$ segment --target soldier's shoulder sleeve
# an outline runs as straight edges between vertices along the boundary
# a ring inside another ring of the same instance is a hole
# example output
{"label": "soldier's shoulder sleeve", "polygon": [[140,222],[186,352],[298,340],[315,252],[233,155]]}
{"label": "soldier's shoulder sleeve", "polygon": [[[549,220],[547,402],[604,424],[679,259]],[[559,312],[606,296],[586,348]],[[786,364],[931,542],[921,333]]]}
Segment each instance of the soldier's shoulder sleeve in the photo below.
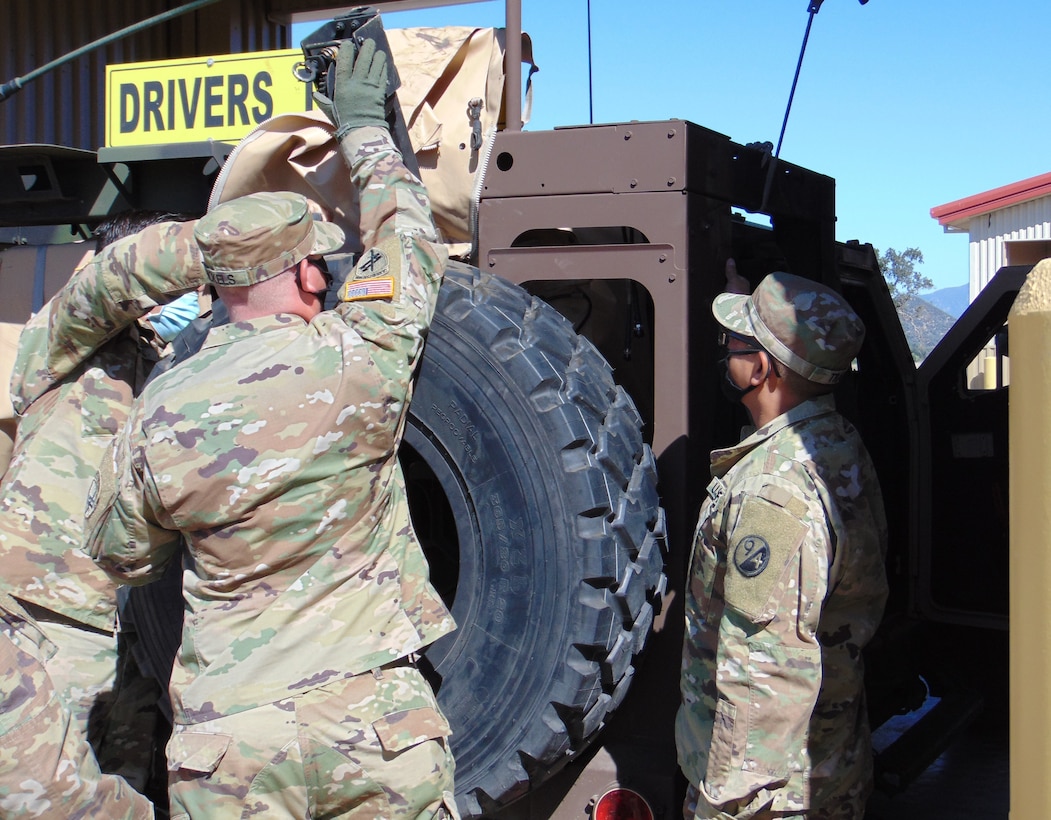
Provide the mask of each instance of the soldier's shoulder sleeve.
{"label": "soldier's shoulder sleeve", "polygon": [[148,227],[139,233],[114,242],[73,275],[67,284],[50,302],[46,367],[50,379],[57,381],[65,377],[110,339],[155,307],[197,287],[205,281],[199,249],[193,235],[194,222],[163,222]]}
{"label": "soldier's shoulder sleeve", "polygon": [[351,157],[351,174],[360,197],[360,234],[364,250],[352,274],[340,292],[342,310],[349,315],[348,305],[374,309],[380,322],[388,326],[403,325],[411,333],[421,333],[428,326],[448,256],[447,248],[439,241],[426,190],[419,178],[408,170],[385,128],[363,127],[352,131],[344,140],[344,153]]}
{"label": "soldier's shoulder sleeve", "polygon": [[727,566],[725,578],[725,600],[727,605],[758,625],[772,620],[791,585],[800,549],[810,529],[810,506],[798,491],[781,482],[763,481],[735,495],[736,513],[727,543]]}
{"label": "soldier's shoulder sleeve", "polygon": [[182,534],[165,526],[156,485],[143,453],[141,426],[142,402],[136,401],[125,427],[114,440],[103,458],[89,491],[85,506],[85,550],[104,571],[119,582],[135,585],[146,583],[160,577],[182,542]]}
{"label": "soldier's shoulder sleeve", "polygon": [[12,406],[17,415],[23,416],[33,402],[55,384],[54,378],[49,372],[47,363],[48,353],[48,326],[49,312],[46,305],[45,308],[33,315],[26,324],[18,338],[14,364],[11,372],[10,391]]}

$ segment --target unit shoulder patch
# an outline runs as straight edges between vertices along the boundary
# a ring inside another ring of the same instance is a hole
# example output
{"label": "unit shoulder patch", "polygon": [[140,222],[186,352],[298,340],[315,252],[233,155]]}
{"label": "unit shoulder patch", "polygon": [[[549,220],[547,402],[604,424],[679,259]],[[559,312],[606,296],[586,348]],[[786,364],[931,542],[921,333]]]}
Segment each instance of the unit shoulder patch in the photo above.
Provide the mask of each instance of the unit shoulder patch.
{"label": "unit shoulder patch", "polygon": [[89,487],[86,499],[84,514],[85,520],[91,517],[97,507],[100,493],[100,476],[97,470]]}
{"label": "unit shoulder patch", "polygon": [[396,238],[391,238],[373,247],[366,249],[358,260],[350,276],[340,289],[340,300],[345,302],[365,300],[394,299],[398,296],[402,271],[402,255],[400,243]]}
{"label": "unit shoulder patch", "polygon": [[366,250],[358,261],[354,269],[355,279],[375,278],[387,272],[390,266],[389,259],[385,251],[377,247]]}
{"label": "unit shoulder patch", "polygon": [[738,571],[746,577],[750,578],[758,576],[769,566],[771,554],[769,545],[763,537],[758,535],[747,535],[739,541],[734,550],[733,561]]}
{"label": "unit shoulder patch", "polygon": [[728,565],[725,580],[725,603],[746,616],[755,623],[762,623],[772,618],[788,584],[786,573],[794,563],[794,559],[808,529],[807,525],[782,507],[762,497],[748,496],[741,502],[741,509],[729,546]]}

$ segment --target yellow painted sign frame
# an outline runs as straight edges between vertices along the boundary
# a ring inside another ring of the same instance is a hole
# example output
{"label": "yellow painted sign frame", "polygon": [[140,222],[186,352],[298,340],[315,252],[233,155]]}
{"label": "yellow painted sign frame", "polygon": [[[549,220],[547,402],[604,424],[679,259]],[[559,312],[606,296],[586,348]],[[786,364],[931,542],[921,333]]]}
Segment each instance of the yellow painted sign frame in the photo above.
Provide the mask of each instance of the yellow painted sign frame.
{"label": "yellow painted sign frame", "polygon": [[274,51],[121,64],[106,67],[105,143],[107,147],[119,147],[204,141],[210,140],[236,142],[257,125],[276,114],[308,110],[312,107],[311,86],[296,79],[291,68],[303,58],[299,48]]}

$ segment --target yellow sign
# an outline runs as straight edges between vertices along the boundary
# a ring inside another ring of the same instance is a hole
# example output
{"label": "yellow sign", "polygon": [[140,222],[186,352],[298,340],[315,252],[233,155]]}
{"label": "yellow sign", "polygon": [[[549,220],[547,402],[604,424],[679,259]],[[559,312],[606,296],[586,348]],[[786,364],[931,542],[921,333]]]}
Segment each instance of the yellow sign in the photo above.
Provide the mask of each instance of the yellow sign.
{"label": "yellow sign", "polygon": [[302,52],[296,48],[276,51],[114,65],[106,67],[106,146],[115,147],[214,140],[231,142],[239,140],[258,124],[277,114],[307,110],[312,107],[311,86],[295,78],[291,68],[302,59]]}

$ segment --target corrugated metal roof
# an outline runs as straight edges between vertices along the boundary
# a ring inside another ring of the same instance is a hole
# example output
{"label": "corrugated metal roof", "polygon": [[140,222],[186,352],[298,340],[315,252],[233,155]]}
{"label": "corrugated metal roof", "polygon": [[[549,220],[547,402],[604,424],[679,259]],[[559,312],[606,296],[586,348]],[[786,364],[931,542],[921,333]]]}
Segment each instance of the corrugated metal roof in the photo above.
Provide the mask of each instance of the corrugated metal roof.
{"label": "corrugated metal roof", "polygon": [[[290,27],[270,18],[267,3],[256,0],[218,0],[213,4],[187,13],[121,39],[60,66],[29,83],[0,104],[0,144],[49,143],[96,150],[103,143],[105,66],[109,64],[287,48],[290,44]],[[67,0],[2,0],[8,24],[0,27],[0,82],[7,83],[98,39],[154,16],[187,5],[173,0],[84,0],[72,3]]]}
{"label": "corrugated metal roof", "polygon": [[980,215],[1046,196],[1051,195],[1051,173],[1046,173],[932,208],[930,214],[943,226],[965,228],[967,220]]}

